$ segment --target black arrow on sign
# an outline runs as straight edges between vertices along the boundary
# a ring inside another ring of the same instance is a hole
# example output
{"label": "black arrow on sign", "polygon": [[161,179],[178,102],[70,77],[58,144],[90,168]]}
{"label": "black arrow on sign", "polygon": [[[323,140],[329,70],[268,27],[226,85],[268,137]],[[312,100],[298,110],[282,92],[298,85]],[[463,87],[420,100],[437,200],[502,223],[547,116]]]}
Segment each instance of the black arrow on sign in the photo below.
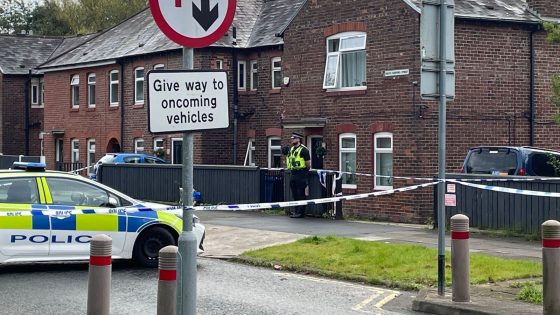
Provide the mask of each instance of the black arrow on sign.
{"label": "black arrow on sign", "polygon": [[194,2],[192,3],[193,17],[206,32],[214,23],[218,17],[218,4],[215,5],[211,11],[210,8],[210,0],[201,0],[202,9],[199,9]]}

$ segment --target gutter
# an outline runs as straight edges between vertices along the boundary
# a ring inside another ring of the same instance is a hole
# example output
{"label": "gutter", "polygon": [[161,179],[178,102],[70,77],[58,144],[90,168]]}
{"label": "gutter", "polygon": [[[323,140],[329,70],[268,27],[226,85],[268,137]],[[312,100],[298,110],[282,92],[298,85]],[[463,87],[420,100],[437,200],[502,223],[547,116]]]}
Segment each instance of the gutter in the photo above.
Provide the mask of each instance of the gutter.
{"label": "gutter", "polygon": [[529,145],[534,147],[535,129],[535,122],[534,124],[535,116],[535,61],[534,38],[534,34],[540,27],[532,28],[529,34],[529,67],[529,118],[528,116],[529,124]]}
{"label": "gutter", "polygon": [[[238,92],[238,66],[237,51],[235,47],[232,48],[233,80],[233,104],[234,108],[233,119],[234,117],[233,125],[234,123],[233,130],[233,153],[232,164],[235,165],[237,160],[238,130],[238,115],[239,117],[238,108],[238,101],[239,97]],[[233,27],[233,37],[234,43],[236,40],[236,29],[237,28]]]}
{"label": "gutter", "polygon": [[121,118],[120,121],[121,126],[120,130],[121,136],[120,151],[123,152],[124,142],[124,132],[125,128],[124,124],[125,118],[125,107],[126,107],[124,103],[124,63],[122,59],[119,59],[115,62],[119,65],[120,65],[119,82],[119,89],[120,89],[119,93]]}
{"label": "gutter", "polygon": [[24,155],[28,156],[29,154],[29,142],[30,138],[29,123],[30,118],[29,115],[30,100],[32,77],[32,69],[29,69],[27,83],[24,90],[25,90],[24,113],[24,118],[25,146]]}

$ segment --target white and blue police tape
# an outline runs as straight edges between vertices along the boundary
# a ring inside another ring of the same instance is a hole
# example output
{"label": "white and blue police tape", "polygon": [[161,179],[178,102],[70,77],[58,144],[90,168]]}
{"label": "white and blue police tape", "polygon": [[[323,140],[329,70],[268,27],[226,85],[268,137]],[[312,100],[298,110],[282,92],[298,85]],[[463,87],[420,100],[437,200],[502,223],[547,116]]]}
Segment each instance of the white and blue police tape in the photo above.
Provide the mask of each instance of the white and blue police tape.
{"label": "white and blue police tape", "polygon": [[[374,192],[351,195],[309,200],[293,201],[269,203],[242,204],[232,205],[220,205],[196,206],[188,208],[198,211],[219,210],[239,211],[240,210],[251,210],[270,209],[299,206],[329,203],[337,202],[345,200],[353,200],[371,197],[387,195],[395,193],[410,191],[429,186],[435,185],[439,182],[432,182],[411,186]],[[53,210],[47,206],[45,208],[39,209],[12,211],[0,211],[0,216],[31,216],[35,215],[52,216],[66,216],[84,214],[101,214],[126,215],[146,211],[161,211],[172,214],[181,215],[183,210],[182,206],[173,206],[162,208],[134,207],[109,208],[89,209],[67,209],[60,209],[60,206],[52,206]]]}
{"label": "white and blue police tape", "polygon": [[[430,181],[437,180],[433,178],[421,177],[408,177],[400,176],[382,175],[378,175],[366,173],[352,172],[340,171],[320,169],[310,169],[316,171],[319,175],[320,173],[329,174],[340,174],[371,177],[381,178],[402,179],[407,180]],[[261,169],[273,171],[284,171],[289,169],[283,168],[261,168]]]}
{"label": "white and blue police tape", "polygon": [[337,202],[340,201],[361,199],[371,197],[387,195],[395,193],[404,192],[413,190],[438,184],[438,182],[431,182],[418,185],[410,186],[399,188],[374,192],[351,195],[308,200],[267,203],[244,204],[234,205],[224,205],[196,206],[192,208],[195,210],[231,210],[235,211],[240,210],[249,210],[272,209],[288,207],[311,205],[329,203]]}
{"label": "white and blue police tape", "polygon": [[456,183],[462,185],[479,189],[506,193],[533,196],[551,197],[560,198],[560,193],[556,192],[548,192],[528,190],[512,188],[503,187],[487,185],[475,184],[467,182],[450,179],[446,180],[446,182]]}

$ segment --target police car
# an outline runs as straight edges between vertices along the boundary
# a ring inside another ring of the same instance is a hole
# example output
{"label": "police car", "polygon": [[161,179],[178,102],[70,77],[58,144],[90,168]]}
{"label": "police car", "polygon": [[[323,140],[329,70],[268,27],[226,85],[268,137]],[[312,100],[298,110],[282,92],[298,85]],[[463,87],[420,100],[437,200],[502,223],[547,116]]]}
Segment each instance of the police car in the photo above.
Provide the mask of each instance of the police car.
{"label": "police car", "polygon": [[[0,263],[43,261],[76,260],[84,260],[89,258],[89,241],[95,234],[106,234],[112,238],[112,255],[114,259],[132,259],[140,265],[152,267],[157,266],[157,259],[160,248],[169,245],[175,245],[182,228],[181,210],[169,211],[169,206],[140,202],[109,187],[75,174],[50,171],[45,171],[45,163],[14,163],[13,169],[0,171]],[[205,228],[195,215],[193,227],[197,238],[199,254],[202,250]]]}

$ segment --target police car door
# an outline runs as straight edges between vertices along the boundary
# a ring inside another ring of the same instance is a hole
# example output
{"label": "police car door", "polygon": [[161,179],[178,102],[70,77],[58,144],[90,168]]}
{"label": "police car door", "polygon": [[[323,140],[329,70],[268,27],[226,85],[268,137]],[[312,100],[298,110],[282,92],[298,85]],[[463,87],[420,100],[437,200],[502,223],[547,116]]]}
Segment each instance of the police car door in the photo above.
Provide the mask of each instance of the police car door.
{"label": "police car door", "polygon": [[39,258],[48,256],[50,240],[50,228],[48,216],[43,216],[40,211],[36,211],[32,217],[31,209],[39,210],[45,206],[39,203],[44,202],[45,198],[39,184],[41,180],[33,176],[1,177],[0,180],[0,261],[16,257],[27,258],[35,257]]}
{"label": "police car door", "polygon": [[[109,202],[110,193],[96,186],[74,178],[46,177],[45,188],[46,199],[50,209],[58,209],[61,215],[51,216],[51,245],[48,255],[58,257],[73,257],[77,258],[89,256],[89,241],[95,234],[106,234],[112,238],[112,254],[118,256],[123,250],[126,234],[126,215],[122,213],[104,214],[95,213],[96,209],[107,209]],[[75,210],[80,210],[77,214]]]}

